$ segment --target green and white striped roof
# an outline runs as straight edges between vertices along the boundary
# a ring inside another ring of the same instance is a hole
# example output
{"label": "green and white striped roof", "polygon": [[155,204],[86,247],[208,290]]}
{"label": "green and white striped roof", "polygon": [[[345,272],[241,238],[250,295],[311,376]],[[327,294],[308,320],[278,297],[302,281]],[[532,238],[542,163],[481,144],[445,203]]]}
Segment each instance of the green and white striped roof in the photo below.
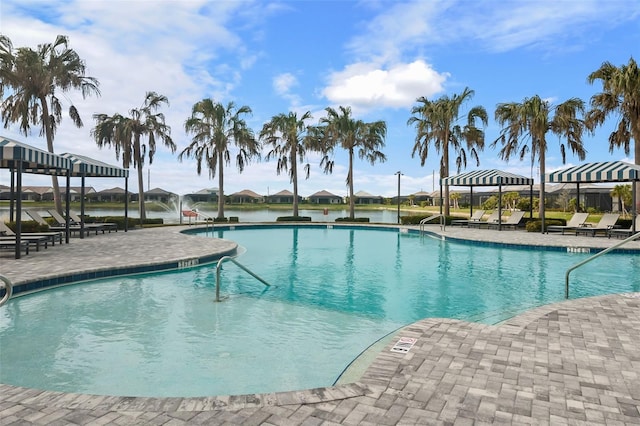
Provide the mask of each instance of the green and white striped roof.
{"label": "green and white striped roof", "polygon": [[589,163],[549,173],[545,175],[545,180],[550,183],[570,183],[617,182],[640,180],[640,166],[620,161],[604,162]]}
{"label": "green and white striped roof", "polygon": [[72,172],[71,176],[78,177],[82,176],[91,177],[120,177],[127,178],[129,174],[129,170],[107,164],[81,155],[68,153],[63,153],[59,156],[69,159],[72,165]]}
{"label": "green and white striped roof", "polygon": [[512,185],[533,185],[533,179],[494,169],[492,170],[478,170],[461,174],[454,176],[441,179],[441,184],[452,186],[489,186]]}
{"label": "green and white striped roof", "polygon": [[52,174],[58,174],[65,175],[71,168],[71,163],[69,159],[16,141],[0,135],[0,168],[11,168],[16,166],[15,161],[22,161],[23,170],[29,173]]}

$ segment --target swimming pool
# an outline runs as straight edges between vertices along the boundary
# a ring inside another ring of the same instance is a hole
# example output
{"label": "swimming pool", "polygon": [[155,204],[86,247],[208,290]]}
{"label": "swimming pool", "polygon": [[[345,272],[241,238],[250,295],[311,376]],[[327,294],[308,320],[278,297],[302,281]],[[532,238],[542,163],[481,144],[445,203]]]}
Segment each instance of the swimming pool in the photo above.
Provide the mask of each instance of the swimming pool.
{"label": "swimming pool", "polygon": [[[9,384],[71,392],[148,396],[195,396],[280,391],[331,385],[350,361],[375,340],[408,323],[427,317],[448,317],[494,323],[530,307],[563,299],[565,269],[587,255],[452,243],[389,230],[315,227],[271,227],[217,231],[216,236],[237,241],[248,250],[239,260],[275,286],[268,289],[231,264],[225,265],[222,277],[222,294],[228,298],[222,303],[214,303],[214,267],[204,266],[184,271],[115,278],[55,289],[13,299],[0,312],[0,382]],[[639,291],[640,256],[615,254],[594,262],[572,274],[572,297],[615,292]]]}

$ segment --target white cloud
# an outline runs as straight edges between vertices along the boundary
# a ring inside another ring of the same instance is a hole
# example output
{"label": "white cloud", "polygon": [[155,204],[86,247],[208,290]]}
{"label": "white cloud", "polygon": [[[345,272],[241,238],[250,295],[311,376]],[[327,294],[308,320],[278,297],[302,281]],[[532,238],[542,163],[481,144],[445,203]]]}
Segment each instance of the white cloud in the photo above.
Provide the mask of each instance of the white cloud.
{"label": "white cloud", "polygon": [[418,60],[408,64],[400,63],[386,67],[380,67],[374,63],[358,63],[347,66],[343,71],[335,72],[329,77],[329,84],[321,93],[334,104],[349,105],[356,109],[382,108],[389,107],[397,108],[408,107],[420,96],[430,97],[443,91],[443,85],[448,77],[448,73],[439,73],[423,60]]}

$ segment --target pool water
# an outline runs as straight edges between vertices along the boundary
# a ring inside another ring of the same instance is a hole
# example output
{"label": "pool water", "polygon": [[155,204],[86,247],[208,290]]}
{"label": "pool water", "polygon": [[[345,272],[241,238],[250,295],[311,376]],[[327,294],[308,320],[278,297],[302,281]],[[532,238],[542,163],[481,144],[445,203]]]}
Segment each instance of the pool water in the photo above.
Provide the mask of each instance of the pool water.
{"label": "pool water", "polygon": [[[402,326],[426,317],[444,317],[495,324],[529,308],[564,299],[564,271],[585,258],[587,254],[510,248],[451,242],[388,230],[334,228],[320,227],[270,227],[216,231],[215,237],[234,240],[248,250],[236,259],[273,285],[266,287],[231,263],[224,264],[220,289],[225,301],[215,304],[215,264],[177,271],[98,280],[14,298],[0,310],[0,383],[68,392],[136,396],[181,397],[285,391],[331,385],[354,358],[371,344]],[[571,273],[571,297],[581,297],[606,293],[640,291],[640,256],[632,254],[609,254]]]}

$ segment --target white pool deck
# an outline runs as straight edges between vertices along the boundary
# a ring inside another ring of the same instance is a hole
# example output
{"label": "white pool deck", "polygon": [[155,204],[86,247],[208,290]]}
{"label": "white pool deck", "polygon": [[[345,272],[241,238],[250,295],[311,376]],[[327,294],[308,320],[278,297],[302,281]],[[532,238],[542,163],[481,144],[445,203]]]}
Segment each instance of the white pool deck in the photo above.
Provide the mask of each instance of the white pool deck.
{"label": "white pool deck", "polygon": [[[255,425],[362,425],[429,424],[452,425],[491,424],[640,424],[640,292],[572,300],[536,308],[495,326],[429,317],[403,328],[375,358],[361,378],[351,383],[331,387],[278,393],[192,398],[155,398],[86,395],[45,391],[0,384],[0,424],[79,425],[107,424],[180,425],[202,424]],[[190,261],[233,249],[235,243],[181,234],[185,226],[143,229],[72,239],[70,243],[33,251],[19,260],[13,259],[13,252],[0,251],[0,272],[16,284],[96,270],[161,264],[170,261]],[[607,238],[449,227],[442,231],[438,225],[428,225],[429,232],[446,237],[509,244],[564,247],[570,250],[603,249],[621,241]],[[416,339],[413,347],[406,353],[391,352],[391,347],[402,337]],[[625,249],[640,249],[640,240],[626,244]]]}

